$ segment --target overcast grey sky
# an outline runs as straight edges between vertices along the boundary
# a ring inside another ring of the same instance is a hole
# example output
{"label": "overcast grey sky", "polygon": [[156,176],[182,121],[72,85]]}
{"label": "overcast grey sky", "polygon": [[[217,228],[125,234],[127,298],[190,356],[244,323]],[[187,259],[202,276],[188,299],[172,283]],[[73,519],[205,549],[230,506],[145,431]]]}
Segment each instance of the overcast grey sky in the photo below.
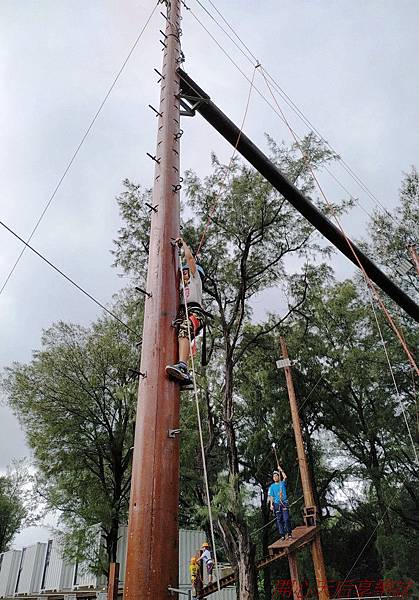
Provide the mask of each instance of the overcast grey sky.
{"label": "overcast grey sky", "polygon": [[[419,81],[417,72],[419,4],[416,0],[316,0],[212,0],[265,67],[335,149],[344,158],[386,207],[394,207],[403,171],[419,161],[418,119]],[[0,218],[24,237],[29,234],[155,3],[151,0],[1,0],[0,5],[0,124],[2,135],[0,158],[2,190]],[[114,197],[121,191],[125,176],[148,187],[152,183],[153,165],[144,153],[154,150],[156,121],[147,104],[158,105],[159,92],[153,67],[160,68],[162,54],[158,31],[165,24],[158,10],[137,46],[31,243],[100,300],[107,303],[123,283],[111,265],[110,250],[120,222]],[[100,313],[97,307],[30,253],[26,253],[0,298],[0,366],[30,359],[32,350],[39,347],[41,330],[59,319],[88,323]],[[184,11],[182,43],[186,58],[185,68],[233,120],[241,123],[249,85],[189,13]],[[183,121],[182,165],[204,175],[209,171],[211,149],[227,162],[232,149],[198,116]],[[291,138],[287,128],[253,91],[244,131],[265,149],[264,131],[290,144]],[[0,406],[0,471],[14,458],[30,454],[15,418],[5,406]],[[206,16],[195,0],[185,0],[250,78],[253,68]],[[0,288],[19,252],[21,245],[0,227]],[[337,164],[333,172],[370,213],[374,204]],[[350,236],[361,236],[366,215],[357,207],[344,220]],[[308,131],[279,98],[280,105],[300,136]],[[331,197],[343,194],[326,174],[320,179]],[[352,273],[345,261],[335,258],[334,263],[342,276]],[[17,544],[37,539],[38,531],[20,535]],[[269,97],[261,75],[257,74],[254,84]],[[212,11],[209,0],[200,1]],[[257,309],[265,308],[262,297]]]}

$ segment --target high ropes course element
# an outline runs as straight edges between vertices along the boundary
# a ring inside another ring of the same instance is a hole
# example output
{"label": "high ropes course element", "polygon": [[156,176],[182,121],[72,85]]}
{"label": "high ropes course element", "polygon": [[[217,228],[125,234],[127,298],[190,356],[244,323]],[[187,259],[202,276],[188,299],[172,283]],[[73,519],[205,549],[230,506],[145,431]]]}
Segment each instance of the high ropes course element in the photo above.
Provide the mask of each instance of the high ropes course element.
{"label": "high ropes course element", "polygon": [[[259,571],[264,569],[271,564],[281,559],[288,558],[298,550],[312,542],[318,531],[318,526],[300,526],[293,529],[293,539],[283,541],[279,540],[269,546],[269,556],[263,558],[257,561],[256,568]],[[201,598],[209,596],[218,590],[233,585],[236,580],[236,575],[234,573],[224,576],[219,580],[205,586],[202,591]],[[299,581],[296,577],[292,577],[293,582]]]}
{"label": "high ropes course element", "polygon": [[198,112],[231,144],[236,146],[239,153],[263,176],[319,231],[354,264],[360,269],[360,263],[371,280],[375,283],[402,308],[411,317],[419,323],[419,306],[375,265],[355,243],[351,241],[349,246],[347,237],[300,192],[297,187],[290,182],[268,158],[212,101],[209,95],[201,89],[197,83],[183,70],[179,68],[182,98],[189,103],[191,112]]}
{"label": "high ropes course element", "polygon": [[[69,282],[134,334],[134,330],[29,244],[44,217],[159,4],[167,5],[166,30],[161,41],[164,53],[162,73],[158,72],[161,83],[160,110],[151,107],[159,118],[156,156],[149,155],[155,162],[155,178],[153,195],[152,218],[144,326],[146,343],[142,345],[140,392],[141,400],[137,413],[131,496],[128,551],[124,600],[159,600],[166,597],[177,576],[177,515],[179,492],[179,388],[162,375],[162,367],[175,352],[175,341],[170,321],[179,304],[176,285],[179,260],[168,242],[179,236],[180,198],[180,115],[194,116],[197,111],[235,148],[226,172],[228,178],[235,153],[239,152],[320,232],[353,263],[360,268],[416,371],[417,366],[403,338],[371,282],[375,283],[415,320],[419,322],[419,306],[381,271],[348,237],[339,223],[337,227],[315,207],[243,133],[243,125],[247,114],[252,88],[261,93],[254,85],[255,72],[258,68],[277,108],[268,103],[289,128],[298,146],[298,141],[275,97],[271,87],[279,87],[225,20],[226,24],[256,62],[250,84],[250,88],[242,124],[239,128],[227,118],[204,91],[181,69],[184,57],[180,47],[181,25],[180,4],[189,10],[183,0],[157,0],[152,10],[109,89],[94,115],[29,236],[26,241],[0,220],[0,225],[16,237],[24,246],[0,289],[0,296],[27,248],[36,254]],[[282,558],[288,558],[292,580],[298,583],[293,597],[301,597],[296,552],[308,544],[311,548],[317,583],[326,579],[315,503],[302,439],[301,428],[285,342],[281,339],[282,359],[277,366],[285,370],[304,498],[304,525],[294,528],[292,540],[279,540],[269,547],[269,555],[255,564],[257,571]],[[212,545],[216,566],[217,558],[204,446],[194,363],[192,354],[193,384],[197,413]],[[237,575],[231,574],[205,586],[200,597],[205,597],[235,582]],[[112,563],[109,582],[118,581],[117,567]],[[202,246],[207,228],[216,205],[210,211],[198,249]],[[116,597],[118,587],[109,586],[108,597]],[[418,259],[412,246],[412,261],[419,273]],[[328,600],[328,593],[318,587],[320,600]],[[188,314],[183,276],[181,270],[185,305]],[[192,348],[191,330],[188,322],[189,343]],[[390,363],[380,329],[380,335],[390,367]],[[312,175],[324,196],[313,170]],[[211,16],[201,2],[197,3]]]}

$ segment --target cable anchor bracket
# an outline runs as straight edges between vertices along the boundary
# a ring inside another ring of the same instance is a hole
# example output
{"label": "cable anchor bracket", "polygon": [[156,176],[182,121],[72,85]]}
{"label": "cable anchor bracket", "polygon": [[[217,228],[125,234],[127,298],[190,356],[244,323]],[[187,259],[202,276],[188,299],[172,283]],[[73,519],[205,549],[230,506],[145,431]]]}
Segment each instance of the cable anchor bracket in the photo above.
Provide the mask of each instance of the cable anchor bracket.
{"label": "cable anchor bracket", "polygon": [[179,112],[181,116],[195,116],[196,109],[202,102],[206,102],[210,99],[203,98],[199,96],[191,96],[180,92],[177,97],[181,106],[184,110]]}
{"label": "cable anchor bracket", "polygon": [[145,378],[147,377],[147,373],[144,373],[137,369],[131,368],[128,369],[129,379],[132,380],[133,380],[140,377],[144,379]]}
{"label": "cable anchor bracket", "polygon": [[180,589],[169,586],[168,589],[170,596],[176,596],[174,595],[181,596],[179,595],[186,596],[187,596],[188,600],[192,600],[192,590],[180,590]]}
{"label": "cable anchor bracket", "polygon": [[180,53],[180,55],[177,59],[176,57],[176,63],[179,65],[185,62],[186,58],[185,59],[185,55],[182,50]]}
{"label": "cable anchor bracket", "polygon": [[278,369],[279,369],[292,366],[291,360],[288,358],[284,358],[277,361],[276,360],[276,365]]}

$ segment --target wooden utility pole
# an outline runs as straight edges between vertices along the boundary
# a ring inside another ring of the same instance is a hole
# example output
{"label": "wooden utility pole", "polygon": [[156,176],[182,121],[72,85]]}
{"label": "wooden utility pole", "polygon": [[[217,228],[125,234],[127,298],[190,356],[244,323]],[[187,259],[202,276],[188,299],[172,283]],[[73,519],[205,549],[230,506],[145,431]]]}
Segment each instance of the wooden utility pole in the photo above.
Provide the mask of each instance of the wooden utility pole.
{"label": "wooden utility pole", "polygon": [[294,600],[301,600],[303,597],[303,593],[299,576],[297,558],[295,552],[289,552],[288,556],[288,560],[291,579],[292,585],[293,596]]}
{"label": "wooden utility pole", "polygon": [[164,366],[177,360],[177,337],[171,321],[176,317],[179,302],[178,283],[178,249],[170,242],[179,236],[180,205],[179,198],[179,140],[180,136],[179,79],[177,68],[181,61],[180,36],[180,0],[166,0],[167,13],[165,33],[162,40],[164,54],[161,76],[160,108],[155,111],[158,118],[158,128],[156,154],[152,157],[155,162],[155,172],[150,240],[139,386],[133,458],[124,600],[166,600],[170,597],[168,586],[177,588],[178,578],[179,435],[179,385],[167,379]]}
{"label": "wooden utility pole", "polygon": [[107,600],[117,600],[118,594],[119,572],[119,567],[120,567],[119,563],[111,562],[109,566],[108,587],[107,596]]}
{"label": "wooden utility pole", "polygon": [[[299,466],[303,491],[305,509],[304,518],[306,525],[316,525],[316,519],[317,509],[315,504],[309,468],[304,447],[300,420],[298,410],[298,406],[293,383],[291,368],[291,363],[289,359],[285,339],[280,336],[280,342],[282,358],[277,365],[284,368],[289,398]],[[319,533],[316,533],[311,544],[311,550],[319,598],[321,600],[329,600],[329,594],[327,584],[325,568],[321,542]],[[295,570],[298,565],[290,563],[290,570]]]}

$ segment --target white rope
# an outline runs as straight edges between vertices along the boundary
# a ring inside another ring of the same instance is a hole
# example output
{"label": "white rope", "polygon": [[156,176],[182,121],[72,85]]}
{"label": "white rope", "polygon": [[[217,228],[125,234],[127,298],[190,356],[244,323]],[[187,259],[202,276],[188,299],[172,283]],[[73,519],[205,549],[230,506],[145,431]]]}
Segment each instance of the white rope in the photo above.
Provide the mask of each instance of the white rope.
{"label": "white rope", "polygon": [[[185,309],[188,330],[189,346],[193,379],[194,395],[196,407],[202,459],[206,492],[207,504],[210,526],[211,540],[214,558],[218,592],[221,592],[219,580],[218,565],[213,524],[211,504],[208,480],[206,461],[204,443],[203,439],[202,426],[197,388],[195,368],[192,347],[191,326],[190,328],[189,313],[187,303],[184,276],[182,268],[181,273],[182,287]],[[197,271],[196,270],[197,276],[200,276]]]}

